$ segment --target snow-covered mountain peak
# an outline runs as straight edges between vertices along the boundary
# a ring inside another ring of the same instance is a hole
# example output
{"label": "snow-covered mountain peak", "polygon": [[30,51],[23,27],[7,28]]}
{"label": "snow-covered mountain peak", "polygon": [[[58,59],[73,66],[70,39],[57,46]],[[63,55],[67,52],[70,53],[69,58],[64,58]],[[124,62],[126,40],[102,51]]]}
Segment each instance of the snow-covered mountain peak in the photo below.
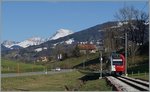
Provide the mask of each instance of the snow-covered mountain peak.
{"label": "snow-covered mountain peak", "polygon": [[31,41],[39,41],[44,40],[42,38],[38,37],[33,37],[26,40]]}
{"label": "snow-covered mountain peak", "polygon": [[36,42],[43,42],[45,40],[39,37],[33,37],[31,38],[27,39],[27,41]]}
{"label": "snow-covered mountain peak", "polygon": [[7,40],[2,43],[5,47],[10,48],[15,46],[16,47],[17,46],[25,48],[29,46],[36,45],[38,45],[44,42],[45,42],[45,40],[39,37],[34,37],[30,38],[21,42],[9,41],[7,41]]}
{"label": "snow-covered mountain peak", "polygon": [[5,47],[9,48],[15,44],[20,43],[18,42],[7,40],[6,40],[2,43]]}
{"label": "snow-covered mountain peak", "polygon": [[73,33],[73,32],[67,29],[60,29],[56,31],[59,33]]}
{"label": "snow-covered mountain peak", "polygon": [[44,42],[44,39],[43,39],[39,37],[33,37],[31,38],[30,38],[17,44],[18,45],[24,48],[29,47],[27,46],[38,45]]}
{"label": "snow-covered mountain peak", "polygon": [[55,34],[51,37],[50,36],[49,40],[55,40],[61,37],[62,37],[72,34],[73,32],[67,29],[61,29],[57,30]]}
{"label": "snow-covered mountain peak", "polygon": [[49,40],[55,40],[61,37],[62,37],[72,34],[73,32],[69,30],[65,29],[60,29],[58,30],[57,30],[55,34],[51,37],[47,39],[43,39],[40,37],[35,37],[29,38],[23,41],[19,42],[9,41],[5,41],[2,43],[5,47],[10,48],[14,49],[12,48],[14,47],[18,47],[16,46],[25,48],[33,45],[38,45]]}

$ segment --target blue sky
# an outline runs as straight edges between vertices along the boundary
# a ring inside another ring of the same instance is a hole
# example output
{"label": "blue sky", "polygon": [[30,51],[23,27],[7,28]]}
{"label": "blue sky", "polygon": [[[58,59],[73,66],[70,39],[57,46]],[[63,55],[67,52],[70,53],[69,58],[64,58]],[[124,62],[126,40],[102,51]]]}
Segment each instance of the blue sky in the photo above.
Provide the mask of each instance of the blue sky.
{"label": "blue sky", "polygon": [[75,32],[80,31],[87,28],[106,22],[116,20],[114,16],[118,9],[122,8],[125,5],[132,5],[136,8],[140,10],[144,8],[144,11],[148,12],[148,5],[145,6],[146,2],[138,1],[135,2],[127,1],[126,2],[120,1],[111,2],[111,1],[106,2],[102,1],[98,1],[96,2],[3,2],[2,5],[2,40],[7,40],[22,41],[28,38],[30,38],[34,36],[38,36],[44,38],[46,38],[52,36],[57,30],[62,28],[71,30]]}

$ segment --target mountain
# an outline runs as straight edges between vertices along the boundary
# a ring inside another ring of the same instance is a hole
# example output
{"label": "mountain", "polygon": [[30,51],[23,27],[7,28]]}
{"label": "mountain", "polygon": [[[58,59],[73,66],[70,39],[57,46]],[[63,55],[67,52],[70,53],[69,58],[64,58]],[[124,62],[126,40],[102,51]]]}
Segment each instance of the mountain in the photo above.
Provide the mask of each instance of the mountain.
{"label": "mountain", "polygon": [[8,48],[9,48],[14,45],[20,43],[18,42],[7,40],[6,40],[1,44],[4,46]]}
{"label": "mountain", "polygon": [[32,37],[34,38],[30,38],[17,44],[14,44],[24,48],[34,45],[38,45],[44,42],[44,39],[43,39],[39,37]]}
{"label": "mountain", "polygon": [[47,39],[49,40],[55,40],[59,38],[64,37],[68,35],[73,34],[73,32],[69,30],[65,29],[60,29],[56,31],[56,33],[51,37]]}
{"label": "mountain", "polygon": [[[64,37],[68,35],[73,34],[73,32],[69,30],[65,29],[60,29],[51,37],[50,37],[47,39],[46,40],[39,37],[33,37],[28,39],[21,42],[9,41],[7,40],[2,43],[2,45],[3,45],[8,48],[13,49],[27,48],[27,47],[35,45],[38,45],[42,43],[50,40],[54,40],[58,39],[62,37]],[[68,40],[67,43],[69,43]]]}
{"label": "mountain", "polygon": [[[77,43],[85,43],[89,42],[95,44],[95,45],[99,45],[98,42],[101,42],[103,39],[104,33],[104,29],[108,27],[115,26],[117,26],[117,23],[115,22],[106,22],[106,23],[95,25],[97,26],[90,27],[86,29],[73,33],[68,30],[67,31],[63,29],[57,31],[56,34],[49,38],[49,40],[42,43],[40,41],[39,45],[35,44],[34,43],[33,39],[29,39],[17,44],[25,48],[22,49],[18,50],[15,51],[16,55],[19,55],[18,59],[21,59],[27,61],[33,61],[42,56],[53,56],[56,54],[57,50],[59,50],[64,49],[62,50],[68,53],[75,47]],[[10,55],[6,55],[6,58],[14,58],[16,59],[16,57],[14,57],[14,55],[13,51],[8,54]],[[26,48],[24,47],[28,47]],[[57,45],[58,44],[60,45]],[[60,49],[57,49],[58,48]]]}
{"label": "mountain", "polygon": [[[119,25],[118,24],[118,22],[114,21],[110,22],[108,22],[101,24],[95,25],[97,26],[90,27],[86,29],[73,33],[63,37],[57,38],[59,39],[51,40],[47,41],[43,43],[36,47],[42,47],[40,46],[48,47],[59,44],[64,44],[62,43],[66,44],[64,43],[68,44],[81,42],[85,43],[89,42],[96,43],[99,41],[103,40],[104,33],[104,29],[108,27],[115,26]],[[34,48],[33,46],[32,48]]]}
{"label": "mountain", "polygon": [[104,29],[108,27],[117,26],[118,24],[118,22],[114,21],[111,22],[107,22],[102,24],[95,25],[97,26],[90,27],[88,28],[74,33],[69,30],[63,29],[58,30],[53,36],[49,38],[50,39],[46,41],[39,45],[28,47],[30,48],[26,48],[26,49],[30,49],[29,52],[32,49],[36,50],[34,49],[44,47],[50,48],[55,45],[60,44],[68,44],[77,43],[79,42],[84,43],[88,42],[97,43],[99,41],[103,40],[103,37]]}
{"label": "mountain", "polygon": [[16,49],[20,49],[24,48],[20,46],[15,44],[16,45],[11,46],[10,48],[11,50]]}
{"label": "mountain", "polygon": [[[32,53],[30,52],[34,52],[37,50],[35,49],[43,48],[47,48],[47,50],[55,48],[58,44],[61,45],[61,44],[65,46],[66,45],[76,45],[78,43],[85,43],[89,42],[94,44],[96,45],[100,45],[97,43],[101,43],[103,39],[104,33],[104,29],[108,27],[117,26],[118,24],[118,22],[114,21],[110,22],[108,22],[101,24],[95,25],[97,26],[90,27],[86,29],[73,33],[70,34],[66,36],[58,38],[58,39],[45,41],[45,42],[39,45],[34,46],[30,46],[30,47],[24,49],[24,50],[20,50],[20,54],[23,51],[23,52]],[[44,53],[44,50],[42,50],[37,53]],[[49,51],[49,55],[53,54],[52,53],[52,51]],[[58,33],[62,31],[60,31],[55,32]],[[54,35],[53,37],[55,37]],[[52,37],[50,38],[52,39]]]}
{"label": "mountain", "polygon": [[[70,55],[71,55],[70,53],[72,53],[73,49],[76,45],[76,44],[81,43],[92,43],[98,46],[103,42],[104,38],[104,33],[108,31],[110,31],[105,29],[114,28],[118,28],[122,26],[122,24],[117,21],[110,21],[112,22],[108,22],[101,24],[96,25],[80,31],[73,33],[68,30],[69,31],[67,31],[63,29],[57,31],[53,36],[48,39],[50,40],[45,41],[40,38],[31,38],[17,44],[18,45],[23,47],[25,48],[21,49],[8,52],[10,53],[3,54],[4,57],[9,58],[20,59],[26,61],[30,61],[28,62],[34,61],[41,57],[42,56],[55,57],[55,56],[58,52],[69,53],[65,56]],[[147,31],[147,36],[148,34],[149,30],[148,32],[149,25],[147,25],[146,29]],[[148,40],[148,36],[145,37],[147,38]],[[66,33],[65,35],[63,34]],[[14,57],[17,56],[19,57]]]}
{"label": "mountain", "polygon": [[6,51],[11,49],[6,47],[5,47],[2,43],[1,46],[1,51]]}
{"label": "mountain", "polygon": [[9,41],[7,41],[7,40],[2,43],[2,45],[3,45],[8,48],[13,49],[25,48],[33,45],[38,45],[44,42],[45,42],[45,40],[39,37],[34,37],[30,38],[21,42]]}

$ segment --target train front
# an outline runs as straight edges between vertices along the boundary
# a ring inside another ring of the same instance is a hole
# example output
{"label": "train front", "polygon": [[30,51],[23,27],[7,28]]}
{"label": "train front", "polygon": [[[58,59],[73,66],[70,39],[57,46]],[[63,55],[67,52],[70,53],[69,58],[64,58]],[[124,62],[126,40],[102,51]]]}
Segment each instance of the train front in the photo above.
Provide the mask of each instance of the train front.
{"label": "train front", "polygon": [[114,54],[116,55],[112,55],[112,67],[111,65],[112,69],[112,73],[116,75],[119,75],[117,74],[122,75],[125,71],[125,59],[123,55],[121,54]]}

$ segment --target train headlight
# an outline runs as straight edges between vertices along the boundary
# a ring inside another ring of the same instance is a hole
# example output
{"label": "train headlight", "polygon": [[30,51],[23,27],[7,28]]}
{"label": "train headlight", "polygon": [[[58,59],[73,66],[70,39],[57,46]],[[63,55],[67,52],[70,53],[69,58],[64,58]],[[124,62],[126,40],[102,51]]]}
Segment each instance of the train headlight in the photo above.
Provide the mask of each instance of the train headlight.
{"label": "train headlight", "polygon": [[115,66],[116,65],[112,65],[112,71],[116,71]]}

